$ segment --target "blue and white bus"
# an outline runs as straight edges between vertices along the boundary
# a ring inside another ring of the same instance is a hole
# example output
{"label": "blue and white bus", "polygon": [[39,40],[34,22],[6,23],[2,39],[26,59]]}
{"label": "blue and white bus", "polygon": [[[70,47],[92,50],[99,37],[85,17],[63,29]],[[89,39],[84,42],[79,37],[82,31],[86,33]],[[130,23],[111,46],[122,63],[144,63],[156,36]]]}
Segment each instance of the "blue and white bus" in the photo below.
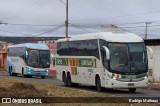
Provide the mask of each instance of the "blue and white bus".
{"label": "blue and white bus", "polygon": [[50,52],[48,46],[44,44],[39,44],[26,43],[22,44],[19,44],[8,47],[8,51],[6,65],[6,71],[12,76],[16,76],[17,74],[21,74],[25,77],[28,76],[32,77],[33,76],[41,76],[42,80],[43,79],[47,76],[49,76],[50,60]]}

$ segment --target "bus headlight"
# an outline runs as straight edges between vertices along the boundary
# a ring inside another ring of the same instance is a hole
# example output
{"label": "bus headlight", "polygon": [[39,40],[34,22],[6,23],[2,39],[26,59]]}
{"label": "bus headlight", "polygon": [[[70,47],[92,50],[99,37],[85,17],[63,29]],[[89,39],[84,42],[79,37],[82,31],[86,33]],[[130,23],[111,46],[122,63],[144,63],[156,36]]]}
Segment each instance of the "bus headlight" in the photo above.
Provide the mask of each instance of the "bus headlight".
{"label": "bus headlight", "polygon": [[114,80],[116,80],[116,77],[113,77]]}
{"label": "bus headlight", "polygon": [[144,79],[147,79],[149,77],[145,76]]}
{"label": "bus headlight", "polygon": [[49,72],[49,70],[46,70],[46,72]]}
{"label": "bus headlight", "polygon": [[117,79],[121,78],[121,75],[119,74],[113,74],[112,77],[114,80]]}

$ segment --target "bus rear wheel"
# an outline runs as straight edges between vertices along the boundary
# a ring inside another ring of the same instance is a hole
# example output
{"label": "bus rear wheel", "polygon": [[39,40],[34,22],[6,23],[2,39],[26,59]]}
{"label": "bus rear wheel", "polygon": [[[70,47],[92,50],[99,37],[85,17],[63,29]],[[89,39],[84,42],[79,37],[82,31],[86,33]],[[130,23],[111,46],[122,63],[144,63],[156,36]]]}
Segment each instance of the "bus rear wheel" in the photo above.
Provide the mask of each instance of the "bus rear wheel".
{"label": "bus rear wheel", "polygon": [[12,76],[13,76],[12,70],[9,68],[9,75]]}
{"label": "bus rear wheel", "polygon": [[129,88],[129,92],[132,93],[134,93],[136,90],[136,88]]}
{"label": "bus rear wheel", "polygon": [[10,76],[17,76],[17,73],[13,73],[12,71],[12,67],[9,67],[9,72]]}
{"label": "bus rear wheel", "polygon": [[70,73],[69,75],[68,73],[67,78],[68,87],[72,87],[73,86],[73,82],[72,84]]}
{"label": "bus rear wheel", "polygon": [[96,79],[96,87],[97,91],[101,92],[102,90],[100,77],[98,76]]}

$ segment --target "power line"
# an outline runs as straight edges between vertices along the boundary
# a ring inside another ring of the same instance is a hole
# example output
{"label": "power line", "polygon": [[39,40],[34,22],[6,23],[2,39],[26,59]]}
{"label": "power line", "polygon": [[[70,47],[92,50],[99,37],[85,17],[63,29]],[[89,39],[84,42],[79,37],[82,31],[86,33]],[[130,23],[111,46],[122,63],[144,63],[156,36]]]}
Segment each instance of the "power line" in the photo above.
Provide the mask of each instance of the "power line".
{"label": "power line", "polygon": [[40,26],[44,27],[42,26],[49,26],[47,27],[54,26],[60,26],[58,25],[42,25],[30,24],[19,24],[11,23],[7,23],[7,25],[11,25],[22,26],[37,26],[42,27]]}
{"label": "power line", "polygon": [[60,0],[59,0],[62,4],[66,5],[66,3],[64,1]]}
{"label": "power line", "polygon": [[[117,26],[130,25],[134,25],[141,24],[145,24],[147,22],[136,22],[132,23],[126,23],[116,24],[112,24]],[[76,25],[78,25],[82,27],[87,27],[85,28],[89,27],[87,28],[94,27],[100,27],[102,24],[100,25],[98,24],[85,24],[79,25],[81,24],[77,24],[73,23]],[[160,21],[150,21],[148,22],[155,23],[160,23]],[[110,24],[103,24],[104,25],[112,25]],[[155,24],[155,26],[156,26],[156,25]]]}
{"label": "power line", "polygon": [[64,23],[63,25],[61,25],[53,29],[48,30],[43,32],[38,32],[40,33],[36,34],[31,33],[33,34],[29,33],[23,33],[11,31],[1,30],[0,31],[3,32],[11,33],[16,34],[27,35],[34,36],[38,36],[49,33],[54,32],[58,30],[63,27],[64,27]]}
{"label": "power line", "polygon": [[[49,2],[48,4],[48,1],[44,0],[37,0],[37,1],[33,3],[29,9],[26,9],[26,13],[24,15],[24,12],[22,13],[24,17],[25,16],[32,14],[30,13],[35,13],[35,8],[36,10],[40,9],[46,5],[50,4]],[[47,4],[45,3],[47,2]],[[42,6],[42,4],[43,4],[43,5]],[[34,10],[34,11],[33,12],[33,10]]]}
{"label": "power line", "polygon": [[[97,29],[101,28],[101,25],[84,25],[74,24],[70,24],[73,25],[83,28],[86,28]],[[133,28],[143,28],[147,26],[143,25],[140,25],[138,26],[127,26],[129,27],[118,26],[121,28],[130,28],[128,29]],[[155,24],[157,25],[151,25],[147,27],[155,27],[160,26],[160,24]],[[143,24],[145,24],[144,22]]]}
{"label": "power line", "polygon": [[[44,0],[36,0],[35,2],[35,0],[31,2],[31,5],[30,3],[28,7],[27,4],[30,2],[25,3],[24,5],[22,4],[24,8],[22,14],[21,12],[21,16],[26,16],[33,12],[33,9],[39,5],[36,5],[42,2],[44,2]],[[16,14],[15,17],[11,17],[13,18],[17,18]]]}
{"label": "power line", "polygon": [[41,33],[32,35],[33,36],[38,36],[49,33],[54,32],[60,29],[66,25],[63,25],[65,24],[61,25],[55,28]]}
{"label": "power line", "polygon": [[80,26],[72,24],[70,24],[70,26],[80,29],[83,31],[88,32],[86,33],[90,33],[91,32],[85,29]]}
{"label": "power line", "polygon": [[88,19],[74,20],[72,21],[83,21],[96,20],[103,20],[111,18],[119,18],[132,16],[141,15],[150,14],[159,13],[160,11],[154,11],[150,12],[147,12],[134,14],[123,15],[119,16],[112,17],[100,18]]}
{"label": "power line", "polygon": [[2,32],[4,32],[16,34],[28,35],[32,35],[33,34],[26,33],[22,33],[11,31],[4,30],[0,30]]}

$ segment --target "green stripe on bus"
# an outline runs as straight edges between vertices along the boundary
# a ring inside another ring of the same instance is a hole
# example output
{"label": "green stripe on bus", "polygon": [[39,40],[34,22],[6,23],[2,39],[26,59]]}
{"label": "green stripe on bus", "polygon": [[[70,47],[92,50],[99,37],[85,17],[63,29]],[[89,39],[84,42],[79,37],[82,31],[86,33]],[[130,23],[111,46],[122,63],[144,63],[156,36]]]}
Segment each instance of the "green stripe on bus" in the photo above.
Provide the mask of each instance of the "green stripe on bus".
{"label": "green stripe on bus", "polygon": [[72,58],[72,61],[74,67],[75,65],[75,58]]}
{"label": "green stripe on bus", "polygon": [[[121,78],[124,79],[131,79],[142,78],[148,75],[146,74],[148,73],[142,73],[144,74],[132,75],[121,75]],[[112,77],[113,77],[117,74],[115,74],[113,72]]]}
{"label": "green stripe on bus", "polygon": [[77,75],[77,67],[74,67],[75,75]]}
{"label": "green stripe on bus", "polygon": [[[79,58],[78,60],[78,64],[77,65],[80,67],[94,67],[95,68],[97,64],[96,63],[96,59],[86,58]],[[56,65],[67,66],[68,66],[70,61],[69,60],[68,58],[56,58]],[[71,58],[72,60],[72,65],[75,66],[76,66],[76,62],[76,58]]]}
{"label": "green stripe on bus", "polygon": [[142,78],[148,75],[146,74],[148,73],[142,73],[144,74],[132,75],[122,75],[121,78],[124,79],[131,79]]}

